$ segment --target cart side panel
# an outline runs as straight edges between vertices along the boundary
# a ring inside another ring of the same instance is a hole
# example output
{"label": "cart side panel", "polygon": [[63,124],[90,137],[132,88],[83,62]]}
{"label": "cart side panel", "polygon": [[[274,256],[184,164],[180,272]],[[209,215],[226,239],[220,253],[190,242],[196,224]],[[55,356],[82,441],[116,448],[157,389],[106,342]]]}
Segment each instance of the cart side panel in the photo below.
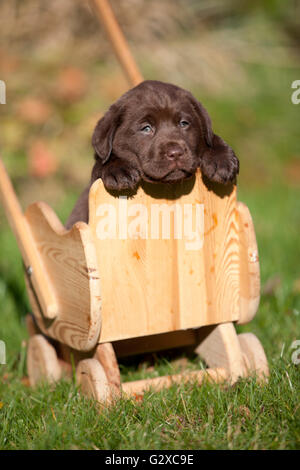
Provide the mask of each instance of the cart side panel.
{"label": "cart side panel", "polygon": [[89,227],[82,222],[76,223],[70,231],[66,231],[50,207],[43,203],[35,203],[28,207],[25,215],[45,269],[57,298],[59,313],[56,318],[50,320],[43,317],[43,312],[40,306],[27,274],[27,284],[31,302],[38,325],[45,334],[66,344],[75,349],[88,350],[94,347],[98,339],[101,325],[101,302],[100,283],[95,249]]}
{"label": "cart side panel", "polygon": [[[102,317],[103,321],[100,339],[103,342],[156,334],[218,323],[239,320],[239,261],[238,216],[236,206],[236,186],[224,188],[219,186],[214,187],[204,184],[199,170],[195,179],[174,185],[143,185],[134,196],[121,199],[108,193],[100,180],[96,181],[90,191],[90,225],[96,247],[102,291]],[[193,208],[193,229],[196,228],[196,210],[202,211],[204,223],[198,227],[199,246],[190,244],[188,238],[184,236],[185,222],[188,215],[184,207]],[[162,210],[168,208],[170,216],[170,237],[162,232],[163,218],[160,213],[160,219],[153,217],[152,210],[157,216],[158,204]],[[182,218],[182,236],[174,230],[175,213]],[[153,221],[159,220],[159,239],[153,237],[157,231],[151,232]],[[146,227],[142,224],[145,216],[147,221]]]}

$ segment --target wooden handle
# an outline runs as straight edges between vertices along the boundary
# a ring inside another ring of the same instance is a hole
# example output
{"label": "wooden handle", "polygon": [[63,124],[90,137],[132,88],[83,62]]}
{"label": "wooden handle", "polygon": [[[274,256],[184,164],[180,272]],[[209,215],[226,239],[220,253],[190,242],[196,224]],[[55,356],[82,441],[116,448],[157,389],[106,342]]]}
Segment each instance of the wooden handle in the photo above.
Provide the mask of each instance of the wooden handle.
{"label": "wooden handle", "polygon": [[58,310],[56,299],[47,274],[45,271],[29,226],[24,216],[14,190],[3,163],[0,158],[0,197],[12,230],[16,238],[25,266],[26,270],[37,296],[44,315],[48,318],[53,318],[57,316]]}
{"label": "wooden handle", "polygon": [[135,86],[142,82],[143,78],[130,51],[126,40],[116,19],[108,0],[90,0],[91,5],[97,16],[104,26],[107,34],[110,40],[117,57],[123,68],[131,86]]}

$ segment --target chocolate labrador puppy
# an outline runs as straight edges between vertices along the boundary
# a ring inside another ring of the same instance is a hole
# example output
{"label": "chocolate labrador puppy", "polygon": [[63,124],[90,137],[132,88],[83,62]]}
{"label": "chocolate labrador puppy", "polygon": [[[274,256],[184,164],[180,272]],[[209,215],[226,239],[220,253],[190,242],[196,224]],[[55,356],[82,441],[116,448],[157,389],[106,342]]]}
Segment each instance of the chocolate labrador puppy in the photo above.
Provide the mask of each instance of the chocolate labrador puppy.
{"label": "chocolate labrador puppy", "polygon": [[81,196],[67,222],[66,227],[70,228],[77,220],[88,222],[88,195],[90,186],[96,179],[101,178],[106,188],[113,191],[134,190],[141,181],[173,183],[189,177],[200,167],[202,172],[209,180],[222,184],[227,184],[234,181],[239,170],[239,162],[232,149],[220,137],[213,133],[211,121],[206,109],[195,99],[191,93],[172,84],[147,80],[130,90],[111,106],[103,118],[99,120],[94,131],[92,142],[95,152],[95,160],[90,183]]}

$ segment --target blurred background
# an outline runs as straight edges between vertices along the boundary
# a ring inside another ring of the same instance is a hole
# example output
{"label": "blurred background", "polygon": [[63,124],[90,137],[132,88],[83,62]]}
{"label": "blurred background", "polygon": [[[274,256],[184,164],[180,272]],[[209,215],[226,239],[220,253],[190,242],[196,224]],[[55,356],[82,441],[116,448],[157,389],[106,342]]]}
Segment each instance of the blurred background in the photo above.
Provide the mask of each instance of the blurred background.
{"label": "blurred background", "polygon": [[[214,131],[231,145],[240,159],[241,169],[238,181],[238,197],[249,206],[255,224],[261,261],[262,299],[259,314],[248,328],[262,340],[268,356],[279,355],[284,343],[289,347],[293,340],[300,339],[300,155],[299,128],[300,106],[292,103],[292,82],[300,78],[300,1],[259,0],[111,0],[111,4],[144,77],[171,82],[189,90],[205,105],[212,119]],[[42,199],[53,207],[64,222],[77,198],[89,179],[93,161],[91,137],[96,122],[112,102],[129,88],[103,30],[89,7],[87,0],[54,0],[47,2],[40,0],[0,0],[0,79],[5,81],[7,89],[6,105],[0,105],[0,151],[24,209],[31,202]],[[0,207],[0,338],[8,342],[10,351],[19,352],[22,339],[26,337],[24,315],[29,309],[24,283],[21,258],[3,211]],[[9,360],[13,364],[17,356],[9,353]]]}

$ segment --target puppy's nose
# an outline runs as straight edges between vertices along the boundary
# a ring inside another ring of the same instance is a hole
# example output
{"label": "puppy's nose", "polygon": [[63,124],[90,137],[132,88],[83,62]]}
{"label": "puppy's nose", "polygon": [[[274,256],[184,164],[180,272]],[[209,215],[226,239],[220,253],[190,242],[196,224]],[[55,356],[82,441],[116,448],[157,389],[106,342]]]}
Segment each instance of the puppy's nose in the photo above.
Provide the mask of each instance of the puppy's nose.
{"label": "puppy's nose", "polygon": [[178,159],[184,154],[183,148],[181,146],[177,145],[172,145],[168,146],[165,152],[166,157],[171,160]]}

